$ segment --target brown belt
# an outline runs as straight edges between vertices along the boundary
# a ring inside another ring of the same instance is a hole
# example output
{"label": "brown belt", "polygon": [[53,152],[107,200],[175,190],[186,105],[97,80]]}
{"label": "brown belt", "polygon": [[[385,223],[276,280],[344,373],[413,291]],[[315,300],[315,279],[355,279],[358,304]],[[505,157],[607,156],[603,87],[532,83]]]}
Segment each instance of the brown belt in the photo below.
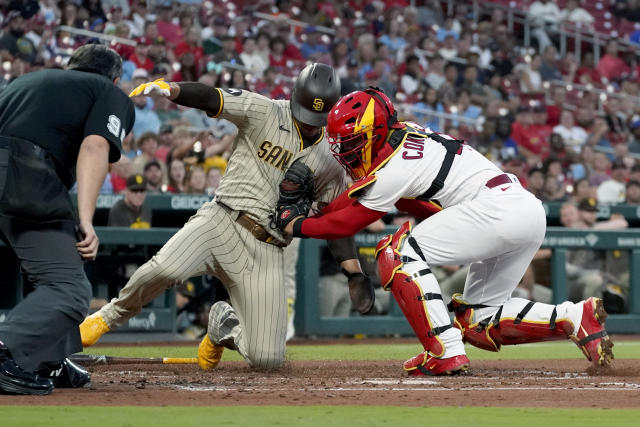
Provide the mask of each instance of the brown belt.
{"label": "brown belt", "polygon": [[[278,247],[284,247],[288,245],[283,242],[277,240],[266,231],[263,227],[250,217],[246,214],[244,212],[240,212],[235,221],[240,225],[247,230],[259,241],[274,245]],[[224,208],[227,212],[231,212],[234,210],[222,203],[217,202],[220,206]]]}

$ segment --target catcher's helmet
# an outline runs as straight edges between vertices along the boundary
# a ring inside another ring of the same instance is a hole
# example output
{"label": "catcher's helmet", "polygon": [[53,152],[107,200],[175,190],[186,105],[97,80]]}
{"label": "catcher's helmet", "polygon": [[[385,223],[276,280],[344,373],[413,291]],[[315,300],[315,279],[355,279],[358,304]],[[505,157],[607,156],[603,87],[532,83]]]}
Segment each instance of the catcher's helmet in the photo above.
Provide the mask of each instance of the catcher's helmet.
{"label": "catcher's helmet", "polygon": [[383,146],[390,128],[397,123],[397,115],[390,99],[380,90],[376,88],[369,88],[363,91],[356,91],[346,95],[331,109],[328,119],[327,132],[329,143],[334,156],[354,179],[362,178],[369,172],[374,161]]}
{"label": "catcher's helmet", "polygon": [[321,127],[327,125],[327,116],[331,108],[340,97],[340,81],[335,70],[331,66],[320,63],[313,63],[304,68],[300,73],[295,81],[290,101],[293,117],[300,122],[311,126]]}

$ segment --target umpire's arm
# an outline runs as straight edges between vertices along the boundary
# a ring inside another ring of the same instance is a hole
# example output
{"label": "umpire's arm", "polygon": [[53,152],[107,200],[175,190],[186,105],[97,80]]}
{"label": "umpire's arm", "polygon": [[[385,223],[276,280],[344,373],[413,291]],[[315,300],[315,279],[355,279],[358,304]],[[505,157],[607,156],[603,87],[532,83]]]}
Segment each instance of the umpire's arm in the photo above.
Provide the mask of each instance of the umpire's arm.
{"label": "umpire's arm", "polygon": [[76,167],[78,187],[78,210],[82,240],[77,243],[77,250],[82,258],[92,260],[96,258],[99,241],[92,224],[97,199],[108,170],[110,145],[106,138],[98,135],[87,135],[80,146]]}

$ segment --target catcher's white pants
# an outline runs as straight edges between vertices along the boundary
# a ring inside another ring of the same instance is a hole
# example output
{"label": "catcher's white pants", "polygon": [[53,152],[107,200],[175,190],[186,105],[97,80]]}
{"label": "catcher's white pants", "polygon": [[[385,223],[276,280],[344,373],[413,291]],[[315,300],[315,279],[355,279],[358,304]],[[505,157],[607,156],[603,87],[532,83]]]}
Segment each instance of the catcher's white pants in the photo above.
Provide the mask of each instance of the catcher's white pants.
{"label": "catcher's white pants", "polygon": [[[426,259],[428,265],[447,265],[470,264],[462,298],[470,304],[484,304],[492,307],[477,310],[476,318],[481,319],[492,315],[509,299],[543,240],[546,228],[546,216],[541,202],[517,183],[508,183],[492,188],[484,187],[475,198],[445,209],[417,225],[411,232]],[[411,252],[410,246],[405,242],[401,251],[404,256]]]}

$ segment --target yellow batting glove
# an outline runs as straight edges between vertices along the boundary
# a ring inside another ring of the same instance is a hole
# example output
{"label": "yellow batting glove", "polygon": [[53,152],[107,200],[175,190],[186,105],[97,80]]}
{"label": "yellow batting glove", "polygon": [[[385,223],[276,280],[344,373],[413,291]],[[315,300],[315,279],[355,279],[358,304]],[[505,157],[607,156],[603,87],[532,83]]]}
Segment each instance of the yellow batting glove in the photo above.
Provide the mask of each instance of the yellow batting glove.
{"label": "yellow batting glove", "polygon": [[150,95],[159,95],[167,97],[170,95],[170,88],[169,84],[165,82],[163,77],[152,82],[143,83],[135,88],[129,95],[129,97],[133,97],[141,95],[149,96]]}

